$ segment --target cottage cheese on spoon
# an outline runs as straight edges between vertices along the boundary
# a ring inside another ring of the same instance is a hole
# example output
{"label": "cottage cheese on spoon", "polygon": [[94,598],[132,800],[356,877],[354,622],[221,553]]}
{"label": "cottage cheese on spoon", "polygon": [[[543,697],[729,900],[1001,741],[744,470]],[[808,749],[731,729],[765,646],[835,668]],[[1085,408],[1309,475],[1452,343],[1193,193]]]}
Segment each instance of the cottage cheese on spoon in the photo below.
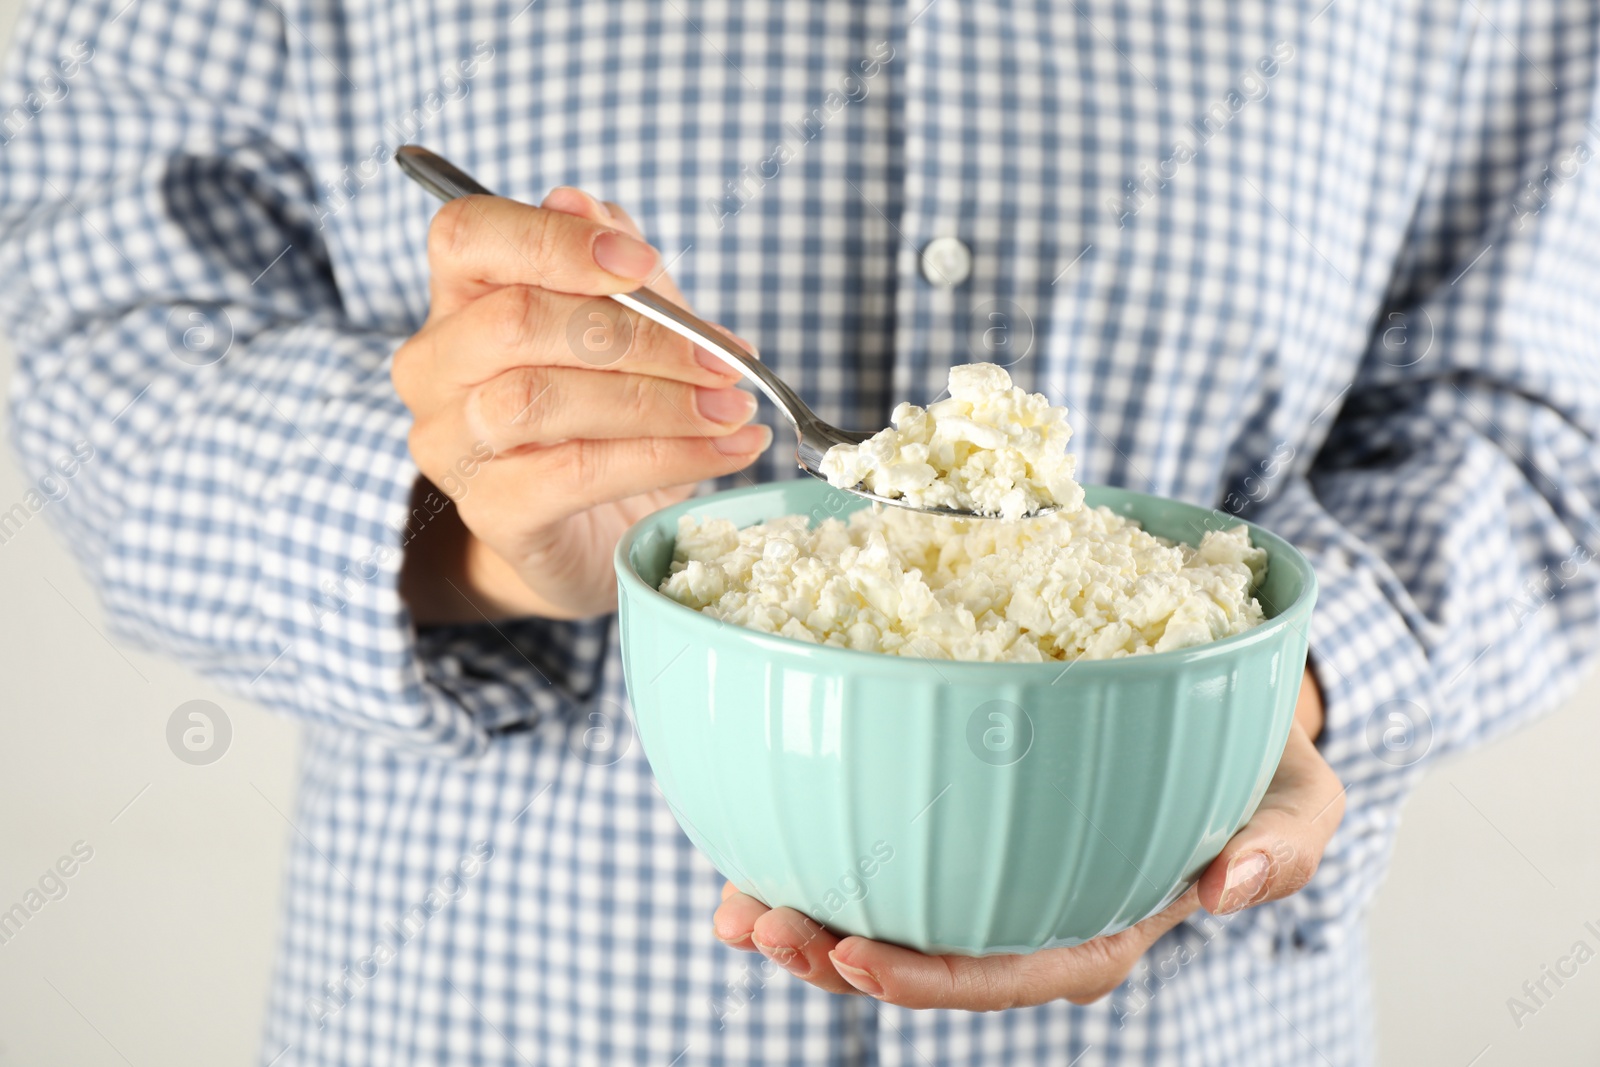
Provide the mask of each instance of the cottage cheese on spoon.
{"label": "cottage cheese on spoon", "polygon": [[954,366],[948,378],[949,397],[923,408],[903,402],[893,410],[891,426],[858,445],[835,445],[825,454],[820,467],[830,484],[843,488],[861,487],[878,496],[902,499],[913,507],[941,507],[1016,520],[1044,508],[1077,509],[1084,496],[1074,477],[1076,460],[1065,450],[1071,436],[1065,408],[1052,406],[1046,397],[1015,387],[1005,369],[991,363]]}

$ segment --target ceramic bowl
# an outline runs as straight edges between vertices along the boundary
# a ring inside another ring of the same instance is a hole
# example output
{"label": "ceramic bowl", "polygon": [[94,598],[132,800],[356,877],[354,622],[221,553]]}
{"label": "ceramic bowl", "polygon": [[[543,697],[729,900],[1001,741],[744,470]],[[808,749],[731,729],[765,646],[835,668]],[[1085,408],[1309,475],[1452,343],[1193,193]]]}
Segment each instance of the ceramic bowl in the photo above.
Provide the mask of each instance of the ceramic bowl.
{"label": "ceramic bowl", "polygon": [[[1287,542],[1253,525],[1251,539],[1269,552],[1269,575],[1257,595],[1269,620],[1244,634],[1189,649],[1103,661],[1007,664],[905,658],[823,646],[744,629],[686,608],[657,591],[670,562],[680,514],[727,518],[742,526],[785,515],[842,516],[864,503],[811,478],[699,497],[647,517],[625,534],[616,551],[623,660],[635,727],[663,794],[687,836],[738,888],[773,906],[793,906],[832,929],[935,953],[986,955],[1070,945],[1132,926],[1181,896],[1255,810],[1282,755],[1301,682],[1316,584],[1309,562]],[[1238,523],[1211,509],[1113,488],[1088,487],[1086,500],[1136,519],[1151,533],[1195,544],[1204,530]]]}

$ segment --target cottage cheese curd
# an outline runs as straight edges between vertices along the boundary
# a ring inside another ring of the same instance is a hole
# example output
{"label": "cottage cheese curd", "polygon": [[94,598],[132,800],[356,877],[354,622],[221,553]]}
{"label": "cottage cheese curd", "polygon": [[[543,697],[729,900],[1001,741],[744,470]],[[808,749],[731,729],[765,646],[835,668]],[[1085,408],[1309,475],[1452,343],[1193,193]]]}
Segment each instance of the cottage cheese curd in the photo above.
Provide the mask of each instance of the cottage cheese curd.
{"label": "cottage cheese curd", "polygon": [[1066,445],[1071,435],[1065,410],[1013,386],[1003,368],[978,363],[951,370],[950,397],[924,409],[901,403],[894,412],[894,426],[861,444],[830,449],[822,467],[832,483],[929,504],[1017,519],[1051,504],[1060,510],[1014,522],[935,515],[876,505],[811,527],[807,516],[788,516],[740,530],[724,519],[680,518],[673,563],[660,591],[691,608],[750,629],[857,650],[927,658],[1030,662],[1117,658],[1202,644],[1248,630],[1265,618],[1253,592],[1265,576],[1266,552],[1251,545],[1246,527],[1207,532],[1197,548],[1162,539],[1106,508],[1087,508]]}
{"label": "cottage cheese curd", "polygon": [[744,627],[816,643],[905,656],[946,659],[1031,662],[1116,658],[1201,644],[1247,630],[1264,620],[1252,592],[1265,575],[1266,553],[1250,544],[1246,527],[1208,532],[1197,549],[1158,538],[1108,509],[1079,507],[1015,523],[944,517],[876,506],[810,528],[806,516],[785,517],[740,530],[727,520],[681,518],[671,571],[660,590],[691,608]]}
{"label": "cottage cheese curd", "polygon": [[1084,496],[1075,479],[1075,458],[1065,450],[1072,433],[1064,408],[1052,406],[1046,397],[1015,387],[1005,369],[993,364],[972,364],[952,368],[948,382],[949,397],[925,408],[901,402],[892,412],[892,425],[858,445],[835,445],[825,454],[820,470],[831,484],[844,488],[862,487],[879,496],[903,499],[913,507],[943,507],[1015,520],[1047,506],[1076,510]]}

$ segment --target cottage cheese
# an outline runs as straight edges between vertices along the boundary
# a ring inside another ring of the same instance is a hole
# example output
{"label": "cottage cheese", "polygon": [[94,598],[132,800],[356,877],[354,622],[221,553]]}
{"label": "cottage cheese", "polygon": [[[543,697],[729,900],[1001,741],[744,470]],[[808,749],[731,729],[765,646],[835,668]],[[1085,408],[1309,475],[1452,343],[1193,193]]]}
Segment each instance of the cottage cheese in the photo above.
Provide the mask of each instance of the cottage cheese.
{"label": "cottage cheese", "polygon": [[844,488],[861,487],[879,496],[902,499],[913,507],[941,507],[1016,520],[1047,506],[1076,510],[1084,496],[1074,477],[1076,459],[1065,451],[1071,435],[1065,408],[1052,406],[1046,397],[1016,388],[1004,368],[991,364],[972,364],[952,368],[948,382],[949,397],[924,408],[901,402],[892,412],[892,425],[858,445],[836,445],[825,454],[820,470],[831,484]]}
{"label": "cottage cheese", "polygon": [[1032,662],[1114,658],[1187,647],[1246,631],[1264,619],[1252,592],[1265,575],[1266,553],[1250,544],[1247,528],[1208,532],[1197,549],[1158,538],[1108,509],[1078,507],[1016,523],[936,516],[877,506],[810,528],[806,516],[788,516],[741,530],[726,520],[681,518],[671,571],[660,590],[689,607],[740,626],[816,643],[889,654],[941,659]]}
{"label": "cottage cheese", "polygon": [[[807,516],[789,516],[740,530],[727,520],[680,518],[673,563],[660,589],[680,603],[736,625],[806,641],[866,651],[927,658],[1029,662],[1114,658],[1188,647],[1243,632],[1264,620],[1253,592],[1265,576],[1266,552],[1251,545],[1246,527],[1206,533],[1197,548],[1161,539],[1106,508],[1087,508],[1066,445],[1071,435],[1065,410],[1013,386],[1004,369],[977,363],[951,370],[948,398],[924,409],[901,403],[894,412],[894,425],[861,444],[830,449],[822,466],[831,483],[904,498],[917,506],[942,506],[1025,522],[934,515],[876,505],[811,527]],[[1046,505],[1060,510],[1032,516]]]}

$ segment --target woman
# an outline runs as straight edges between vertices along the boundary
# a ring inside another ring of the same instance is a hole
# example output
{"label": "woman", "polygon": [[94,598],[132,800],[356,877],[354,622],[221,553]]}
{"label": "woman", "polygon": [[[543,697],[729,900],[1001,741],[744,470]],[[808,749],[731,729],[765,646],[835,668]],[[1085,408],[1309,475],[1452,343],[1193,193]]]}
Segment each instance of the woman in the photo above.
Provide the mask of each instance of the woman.
{"label": "woman", "polygon": [[[1600,209],[1592,166],[1600,14],[1585,2],[1169,4],[1147,14],[1099,3],[593,2],[429,4],[79,0],[33,7],[10,68],[3,170],[4,323],[17,340],[16,443],[34,472],[86,437],[97,453],[56,513],[120,630],[305,723],[307,749],[264,1063],[1368,1063],[1372,1054],[1361,912],[1382,875],[1399,805],[1423,757],[1475,744],[1554,704],[1592,659],[1600,595],[1587,558],[1596,540]],[[1028,957],[944,961],[830,932],[731,891],[679,832],[628,729],[612,619],[611,546],[630,521],[719,477],[726,485],[793,475],[792,460],[714,361],[591,298],[649,281],[750,340],[827,420],[880,427],[895,400],[929,401],[954,363],[988,359],[1072,410],[1083,478],[1217,505],[1284,533],[1314,560],[1322,587],[1297,725],[1265,806],[1182,901],[1124,935]],[[435,206],[388,162],[408,139],[447,154],[504,195]]]}

